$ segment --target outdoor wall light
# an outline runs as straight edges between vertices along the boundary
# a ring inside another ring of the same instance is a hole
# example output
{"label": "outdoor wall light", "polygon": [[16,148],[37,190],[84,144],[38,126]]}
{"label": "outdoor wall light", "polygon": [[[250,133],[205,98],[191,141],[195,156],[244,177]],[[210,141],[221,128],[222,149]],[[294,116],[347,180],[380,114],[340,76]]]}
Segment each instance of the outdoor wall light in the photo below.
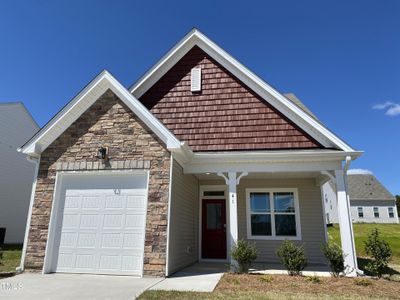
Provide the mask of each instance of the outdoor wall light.
{"label": "outdoor wall light", "polygon": [[97,152],[96,158],[104,160],[108,160],[108,147],[100,147]]}

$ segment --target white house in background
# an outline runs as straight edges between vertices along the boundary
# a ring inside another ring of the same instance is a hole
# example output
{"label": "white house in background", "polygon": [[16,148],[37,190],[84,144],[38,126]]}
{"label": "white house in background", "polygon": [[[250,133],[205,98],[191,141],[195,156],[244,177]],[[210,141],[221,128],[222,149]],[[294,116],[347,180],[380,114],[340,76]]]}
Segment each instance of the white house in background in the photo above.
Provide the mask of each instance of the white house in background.
{"label": "white house in background", "polygon": [[0,159],[0,228],[6,228],[5,243],[22,243],[24,239],[25,230],[30,198],[32,184],[34,173],[34,165],[26,159],[26,155],[17,152],[16,149],[37,131],[39,127],[25,107],[22,102],[12,102],[10,103],[0,103],[0,148],[1,152]]}
{"label": "white house in background", "polygon": [[[354,223],[399,223],[395,197],[382,185],[372,173],[368,172],[359,173],[358,171],[349,170],[348,177],[348,189],[350,201],[350,207],[352,219]],[[338,223],[338,218],[336,192],[331,180],[323,185],[323,193],[326,218],[326,223]]]}

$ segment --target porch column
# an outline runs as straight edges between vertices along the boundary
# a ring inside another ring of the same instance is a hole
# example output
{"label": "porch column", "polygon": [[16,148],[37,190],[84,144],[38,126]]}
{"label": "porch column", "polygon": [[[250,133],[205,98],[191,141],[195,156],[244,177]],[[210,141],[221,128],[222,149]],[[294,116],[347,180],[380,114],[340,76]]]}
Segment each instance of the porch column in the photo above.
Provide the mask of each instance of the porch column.
{"label": "porch column", "polygon": [[346,176],[343,170],[335,170],[335,174],[337,191],[337,201],[338,215],[340,231],[342,250],[344,254],[344,258],[346,269],[347,267],[346,274],[347,276],[352,277],[357,276],[357,260],[355,248],[354,238],[352,222],[351,214],[347,189]]}
{"label": "porch column", "polygon": [[[236,176],[236,172],[229,172],[228,175],[228,180],[227,185],[228,183],[229,202],[228,206],[229,206],[229,247],[229,253],[234,245],[236,245],[238,238],[238,231],[237,208],[237,196],[236,187],[237,181]],[[236,263],[231,256],[231,265],[236,265]]]}

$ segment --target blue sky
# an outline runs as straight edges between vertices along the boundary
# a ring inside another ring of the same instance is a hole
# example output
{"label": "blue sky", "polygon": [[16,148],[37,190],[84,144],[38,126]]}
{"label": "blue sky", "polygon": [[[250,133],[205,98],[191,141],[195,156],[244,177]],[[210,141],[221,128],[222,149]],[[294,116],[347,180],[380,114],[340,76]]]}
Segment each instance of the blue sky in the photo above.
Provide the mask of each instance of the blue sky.
{"label": "blue sky", "polygon": [[350,166],[370,170],[394,193],[400,194],[400,27],[400,1],[241,1],[236,3],[232,1],[70,1],[4,1],[0,1],[0,102],[23,101],[39,124],[43,125],[102,69],[108,69],[127,87],[149,68],[192,27],[197,27],[232,55],[280,91],[294,93],[332,130],[358,150],[364,150],[365,154]]}

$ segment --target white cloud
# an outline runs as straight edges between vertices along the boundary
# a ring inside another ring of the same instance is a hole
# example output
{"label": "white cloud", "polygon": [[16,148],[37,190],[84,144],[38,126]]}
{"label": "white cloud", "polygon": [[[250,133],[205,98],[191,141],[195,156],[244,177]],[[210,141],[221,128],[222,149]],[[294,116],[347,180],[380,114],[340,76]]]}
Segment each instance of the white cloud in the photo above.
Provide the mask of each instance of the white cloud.
{"label": "white cloud", "polygon": [[369,170],[365,169],[349,169],[347,172],[347,174],[364,174],[373,175],[373,172]]}
{"label": "white cloud", "polygon": [[385,113],[386,115],[391,116],[395,116],[400,115],[400,104],[395,103],[391,102],[385,102],[385,103],[373,105],[372,109],[377,110],[386,110]]}

